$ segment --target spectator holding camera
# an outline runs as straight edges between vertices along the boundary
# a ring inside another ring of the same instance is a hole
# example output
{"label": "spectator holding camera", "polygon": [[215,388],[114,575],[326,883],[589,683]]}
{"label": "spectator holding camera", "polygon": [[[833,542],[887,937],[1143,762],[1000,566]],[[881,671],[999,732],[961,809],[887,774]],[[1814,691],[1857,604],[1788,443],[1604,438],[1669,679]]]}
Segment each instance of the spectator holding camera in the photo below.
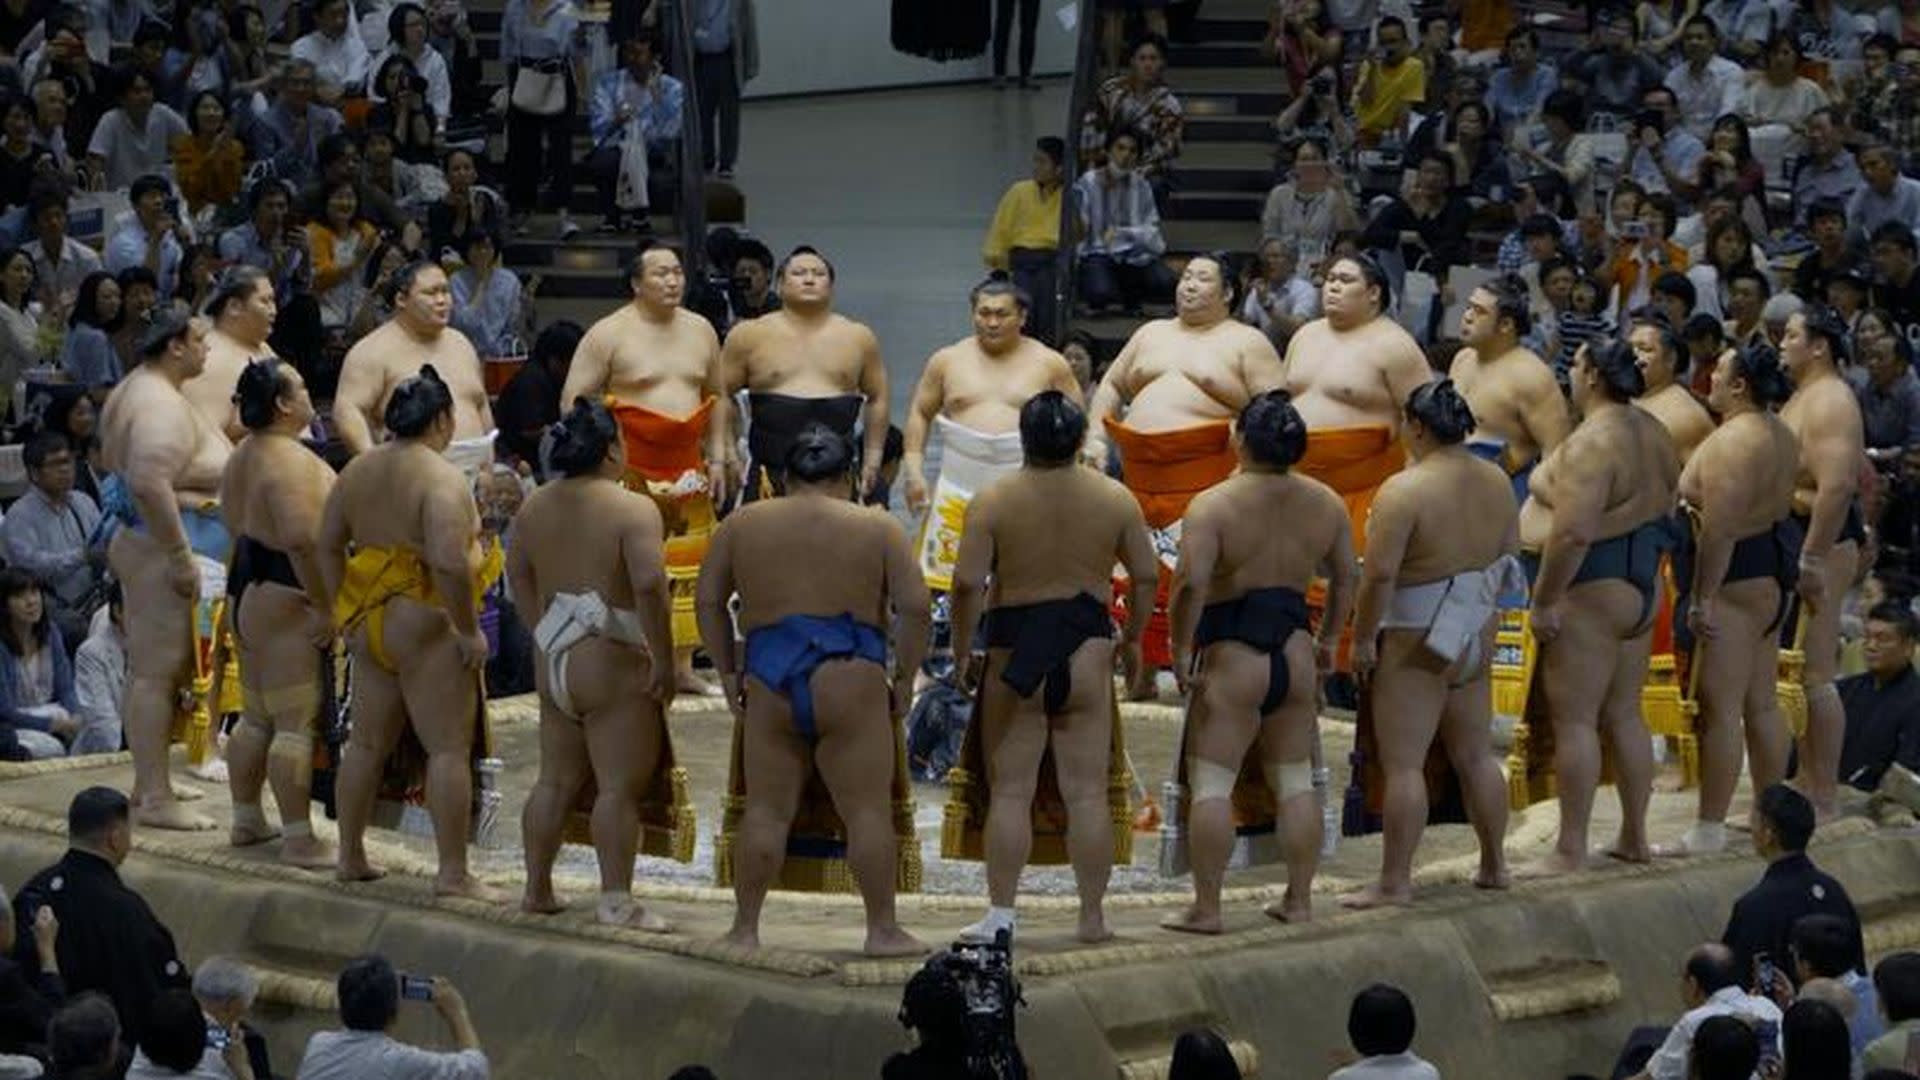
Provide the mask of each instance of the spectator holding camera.
{"label": "spectator holding camera", "polygon": [[277,303],[283,316],[296,297],[308,291],[311,264],[308,232],[293,221],[291,214],[291,194],[285,183],[268,179],[256,182],[247,192],[248,221],[225,231],[219,238],[218,249],[222,260],[228,263],[249,265],[264,271],[274,285]]}
{"label": "spectator holding camera", "polygon": [[183,990],[173,990],[161,995],[154,1004],[148,1028],[142,1036],[125,1080],[256,1080],[243,1038],[237,1028],[218,1023],[204,1012],[193,994]]}
{"label": "spectator holding camera", "polygon": [[334,105],[344,97],[359,96],[364,92],[371,57],[350,17],[350,0],[316,0],[312,8],[314,30],[293,42],[291,57],[311,63],[317,76],[316,93],[321,101]]}
{"label": "spectator holding camera", "polygon": [[1414,54],[1409,30],[1404,21],[1394,15],[1379,19],[1375,31],[1376,53],[1361,64],[1352,97],[1359,139],[1363,145],[1377,145],[1391,135],[1404,135],[1413,110],[1427,100],[1427,73],[1424,63]]}
{"label": "spectator holding camera", "polygon": [[1334,74],[1342,54],[1343,35],[1326,11],[1322,0],[1280,0],[1271,10],[1261,51],[1282,71],[1288,97],[1297,98],[1306,93],[1311,82],[1321,73]]}
{"label": "spectator holding camera", "polygon": [[346,178],[327,185],[323,215],[307,228],[313,271],[313,288],[319,299],[322,325],[332,331],[346,328],[365,290],[363,271],[379,241],[379,231],[362,215],[358,184]]}
{"label": "spectator holding camera", "polygon": [[130,193],[133,215],[108,241],[105,251],[105,269],[116,274],[131,266],[144,266],[155,275],[157,282],[157,302],[165,302],[173,296],[184,251],[177,209],[171,186],[161,175],[147,174],[133,181]]}
{"label": "spectator holding camera", "polygon": [[[430,114],[438,119],[440,131],[452,113],[452,89],[446,59],[429,42],[429,21],[425,8],[409,0],[393,6],[386,19],[390,45],[372,62],[371,70],[381,73],[394,58],[404,58],[420,79],[419,91]],[[369,92],[369,97],[377,103],[389,100],[384,77],[376,79]]]}
{"label": "spectator holding camera", "polygon": [[210,208],[223,208],[234,202],[239,194],[247,162],[245,148],[232,132],[226,106],[218,93],[204,89],[193,97],[189,110],[189,132],[174,136],[171,145],[174,174],[190,211],[195,212]]}
{"label": "spectator holding camera", "polygon": [[51,908],[42,907],[26,930],[38,962],[38,970],[30,974],[11,959],[20,935],[6,892],[0,889],[0,1055],[37,1055],[44,1053],[48,1024],[65,998],[65,987],[59,973],[56,945],[60,925]]}
{"label": "spectator holding camera", "polygon": [[405,162],[419,164],[436,161],[439,156],[440,133],[444,126],[444,116],[427,102],[428,82],[405,55],[391,54],[377,67],[373,84],[385,98],[369,112],[368,133],[381,132],[391,139],[395,157]]}
{"label": "spectator holding camera", "polygon": [[1911,345],[1899,335],[1893,315],[1877,308],[1862,312],[1854,332],[1855,365],[1846,372],[1847,381],[1852,385],[1861,409],[1868,459],[1895,473],[1911,452],[1920,449],[1920,379],[1911,368]]}
{"label": "spectator holding camera", "polygon": [[336,984],[343,1030],[316,1033],[309,1042],[297,1075],[298,1080],[485,1080],[491,1072],[462,996],[449,980],[408,977],[408,1000],[426,1000],[441,1016],[458,1049],[450,1053],[429,1051],[399,1042],[389,1034],[398,1019],[402,993],[402,978],[383,956],[373,955],[354,960],[341,973]]}

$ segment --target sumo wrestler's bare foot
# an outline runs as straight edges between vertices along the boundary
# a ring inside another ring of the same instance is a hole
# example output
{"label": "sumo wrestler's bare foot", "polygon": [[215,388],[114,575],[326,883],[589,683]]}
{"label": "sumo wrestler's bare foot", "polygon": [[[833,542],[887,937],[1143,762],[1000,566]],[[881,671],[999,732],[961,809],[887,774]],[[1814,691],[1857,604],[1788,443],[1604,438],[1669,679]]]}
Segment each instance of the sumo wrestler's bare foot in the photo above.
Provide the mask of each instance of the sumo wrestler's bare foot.
{"label": "sumo wrestler's bare foot", "polygon": [[253,846],[270,842],[280,838],[282,834],[280,829],[269,824],[259,823],[244,824],[236,822],[229,829],[229,845],[237,848]]}
{"label": "sumo wrestler's bare foot", "polygon": [[166,830],[191,832],[215,830],[218,824],[210,818],[188,809],[173,799],[144,803],[134,808],[131,815],[134,822],[142,826]]}
{"label": "sumo wrestler's bare foot", "polygon": [[619,901],[601,900],[596,907],[596,921],[601,924],[657,934],[672,933],[672,924],[665,919],[648,911],[628,897]]}
{"label": "sumo wrestler's bare foot", "polygon": [[728,932],[719,939],[724,944],[757,951],[761,946],[757,926],[744,925],[736,923]]}
{"label": "sumo wrestler's bare foot", "polygon": [[1516,872],[1515,877],[1527,880],[1553,877],[1580,872],[1588,869],[1588,858],[1584,855],[1569,855],[1556,851],[1521,867]]}
{"label": "sumo wrestler's bare foot", "polygon": [[369,882],[378,880],[386,876],[386,872],[369,861],[363,854],[351,856],[344,853],[340,856],[336,872],[336,879],[342,882]]}
{"label": "sumo wrestler's bare foot", "polygon": [[1597,852],[1608,859],[1618,862],[1632,864],[1643,864],[1651,862],[1654,856],[1653,849],[1643,841],[1632,842],[1620,839]]}
{"label": "sumo wrestler's bare foot", "polygon": [[505,901],[506,895],[499,890],[484,884],[470,874],[466,874],[455,878],[436,878],[433,889],[435,896],[467,899],[487,903],[500,903]]}
{"label": "sumo wrestler's bare foot", "polygon": [[522,911],[530,914],[543,915],[556,915],[566,910],[566,905],[559,900],[550,889],[535,890],[530,887],[523,895],[520,905]]}
{"label": "sumo wrestler's bare foot", "polygon": [[1129,677],[1126,686],[1126,700],[1133,702],[1149,702],[1157,700],[1158,696],[1157,674],[1153,669],[1149,668]]}
{"label": "sumo wrestler's bare foot", "polygon": [[278,860],[284,864],[307,870],[324,870],[336,865],[338,856],[332,844],[311,834],[304,836],[288,836],[283,840]]}
{"label": "sumo wrestler's bare foot", "polygon": [[[224,758],[216,756],[198,764],[189,765],[186,770],[189,775],[197,779],[211,783],[225,785],[229,780],[228,765]],[[201,794],[197,791],[191,796],[184,796],[177,788],[175,793],[181,797],[200,798]]]}
{"label": "sumo wrestler's bare foot", "polygon": [[1377,882],[1341,896],[1338,902],[1342,907],[1351,910],[1370,910],[1383,907],[1406,907],[1413,903],[1413,890],[1409,887],[1388,889]]}
{"label": "sumo wrestler's bare foot", "polygon": [[1218,935],[1224,931],[1223,919],[1218,911],[1206,912],[1197,903],[1176,914],[1171,914],[1161,919],[1159,925],[1164,929],[1177,932],[1207,935]]}
{"label": "sumo wrestler's bare foot", "polygon": [[894,958],[922,956],[931,951],[927,945],[896,924],[887,926],[869,928],[863,947],[863,953],[869,957]]}
{"label": "sumo wrestler's bare foot", "polygon": [[1471,880],[1472,886],[1477,889],[1501,891],[1510,889],[1512,877],[1503,864],[1492,867],[1483,866]]}
{"label": "sumo wrestler's bare foot", "polygon": [[1114,936],[1112,932],[1106,925],[1102,911],[1082,912],[1078,919],[1075,938],[1083,944],[1098,944],[1111,940]]}
{"label": "sumo wrestler's bare foot", "polygon": [[[173,783],[170,787],[172,798],[179,802],[194,802],[203,800],[206,796],[203,790],[192,785]],[[225,783],[224,776],[220,782]]]}
{"label": "sumo wrestler's bare foot", "polygon": [[1293,889],[1289,888],[1281,899],[1265,906],[1264,913],[1270,917],[1285,923],[1303,923],[1311,921],[1311,897],[1298,897]]}

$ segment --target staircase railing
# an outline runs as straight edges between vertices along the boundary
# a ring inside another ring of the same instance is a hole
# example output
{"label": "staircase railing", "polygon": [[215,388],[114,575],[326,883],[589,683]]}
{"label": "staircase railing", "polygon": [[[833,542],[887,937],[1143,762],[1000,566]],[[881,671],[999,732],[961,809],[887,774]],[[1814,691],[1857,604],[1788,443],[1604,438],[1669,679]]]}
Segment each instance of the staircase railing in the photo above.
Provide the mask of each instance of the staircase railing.
{"label": "staircase railing", "polygon": [[1074,185],[1082,169],[1079,150],[1086,113],[1095,93],[1099,76],[1098,51],[1098,23],[1100,16],[1095,0],[1079,0],[1078,35],[1065,130],[1065,153],[1062,165],[1063,192],[1054,283],[1054,325],[1048,328],[1056,344],[1064,347],[1076,297],[1076,259],[1078,216],[1073,197]]}
{"label": "staircase railing", "polygon": [[659,27],[665,40],[668,70],[677,74],[684,86],[683,124],[678,144],[678,185],[676,219],[682,262],[688,281],[698,281],[705,271],[706,201],[704,150],[697,73],[697,56],[694,46],[694,3],[689,0],[663,0]]}

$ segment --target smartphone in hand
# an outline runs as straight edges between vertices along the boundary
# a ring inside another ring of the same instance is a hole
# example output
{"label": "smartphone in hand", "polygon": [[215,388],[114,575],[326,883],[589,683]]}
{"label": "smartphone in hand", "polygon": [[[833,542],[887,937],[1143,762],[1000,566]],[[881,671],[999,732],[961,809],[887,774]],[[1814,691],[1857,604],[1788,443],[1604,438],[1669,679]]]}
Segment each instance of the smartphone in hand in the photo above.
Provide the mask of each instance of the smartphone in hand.
{"label": "smartphone in hand", "polygon": [[401,986],[401,996],[403,1000],[431,1002],[434,996],[432,979],[424,976],[404,974],[400,976]]}

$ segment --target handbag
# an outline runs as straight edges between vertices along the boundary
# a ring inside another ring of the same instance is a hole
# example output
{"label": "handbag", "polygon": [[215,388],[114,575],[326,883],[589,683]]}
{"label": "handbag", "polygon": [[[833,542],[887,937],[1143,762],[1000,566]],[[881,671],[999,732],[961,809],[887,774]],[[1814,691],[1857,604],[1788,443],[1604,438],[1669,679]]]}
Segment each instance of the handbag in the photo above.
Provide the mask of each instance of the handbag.
{"label": "handbag", "polygon": [[615,190],[615,205],[622,211],[637,211],[649,209],[649,194],[648,190],[649,166],[645,134],[637,120],[627,124],[621,147]]}
{"label": "handbag", "polygon": [[556,63],[553,70],[543,70],[539,67],[523,65],[515,70],[510,100],[512,107],[517,111],[540,116],[557,116],[565,110],[567,88],[564,70]]}

